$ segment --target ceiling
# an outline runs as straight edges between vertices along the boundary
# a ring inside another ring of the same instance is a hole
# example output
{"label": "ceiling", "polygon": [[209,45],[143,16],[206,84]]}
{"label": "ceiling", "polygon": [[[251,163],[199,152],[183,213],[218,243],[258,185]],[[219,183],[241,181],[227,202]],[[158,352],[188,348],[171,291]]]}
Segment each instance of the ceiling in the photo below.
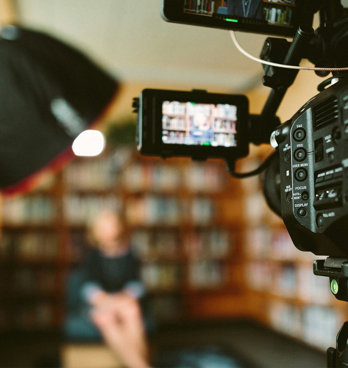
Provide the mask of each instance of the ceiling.
{"label": "ceiling", "polygon": [[[22,24],[46,31],[73,44],[86,52],[110,71],[121,78],[124,82],[157,83],[173,85],[187,85],[196,88],[209,88],[216,87],[228,90],[242,91],[255,85],[260,79],[262,72],[261,65],[247,59],[236,50],[227,31],[167,23],[160,18],[161,0],[16,0],[19,18]],[[239,34],[238,38],[243,46],[254,55],[258,55],[263,44],[264,36],[249,34]]]}

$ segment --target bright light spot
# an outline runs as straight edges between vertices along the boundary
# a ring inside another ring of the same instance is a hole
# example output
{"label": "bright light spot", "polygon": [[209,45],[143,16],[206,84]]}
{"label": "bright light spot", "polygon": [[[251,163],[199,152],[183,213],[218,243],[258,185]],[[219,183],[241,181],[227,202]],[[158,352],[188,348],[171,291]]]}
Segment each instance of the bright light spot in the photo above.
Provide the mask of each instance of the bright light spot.
{"label": "bright light spot", "polygon": [[98,156],[104,150],[105,146],[105,139],[103,135],[100,131],[94,130],[85,130],[77,136],[72,145],[72,150],[76,156],[87,156],[91,157],[94,156]]}

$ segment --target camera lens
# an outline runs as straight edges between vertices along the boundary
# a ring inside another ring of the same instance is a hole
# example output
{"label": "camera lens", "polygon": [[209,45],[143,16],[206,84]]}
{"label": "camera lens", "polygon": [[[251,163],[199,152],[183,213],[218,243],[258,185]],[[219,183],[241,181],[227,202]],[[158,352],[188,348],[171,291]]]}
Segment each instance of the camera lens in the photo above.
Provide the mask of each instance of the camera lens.
{"label": "camera lens", "polygon": [[307,173],[306,169],[302,168],[300,168],[295,171],[295,178],[299,181],[304,181],[307,177]]}
{"label": "camera lens", "polygon": [[294,153],[294,158],[298,161],[303,161],[306,157],[306,150],[303,148],[298,148]]}
{"label": "camera lens", "polygon": [[293,138],[297,141],[303,141],[306,136],[306,132],[303,128],[299,128],[295,130],[293,134]]}

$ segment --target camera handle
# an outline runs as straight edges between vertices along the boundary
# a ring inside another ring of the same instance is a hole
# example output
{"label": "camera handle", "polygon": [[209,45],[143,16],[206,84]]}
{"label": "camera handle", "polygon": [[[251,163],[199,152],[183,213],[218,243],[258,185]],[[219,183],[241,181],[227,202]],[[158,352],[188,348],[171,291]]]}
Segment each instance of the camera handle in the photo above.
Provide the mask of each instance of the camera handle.
{"label": "camera handle", "polygon": [[[279,118],[275,115],[278,109],[288,88],[292,85],[298,73],[298,70],[286,70],[279,68],[266,66],[263,81],[264,85],[272,88],[266,102],[260,115],[251,115],[248,129],[251,142],[257,145],[263,143],[268,143],[272,132],[280,125]],[[306,49],[313,37],[313,29],[309,26],[300,26],[291,44],[283,39],[267,38],[263,47],[261,54],[261,58],[274,62],[281,62],[287,65],[298,65],[306,53]]]}
{"label": "camera handle", "polygon": [[[339,300],[348,301],[348,259],[327,257],[327,259],[314,261],[313,266],[313,271],[315,275],[329,277],[330,281],[330,288],[333,295]],[[336,341],[336,348],[330,347],[327,351],[327,368],[348,368],[348,322],[345,322],[338,333]]]}
{"label": "camera handle", "polygon": [[[347,14],[348,10],[343,8],[339,0],[303,0],[301,11],[301,22],[292,42],[288,42],[284,39],[267,38],[261,52],[261,58],[269,61],[281,63],[287,65],[298,65],[303,58],[308,58],[314,63],[328,65],[336,63],[335,55],[346,65],[345,47],[341,46],[346,44],[346,30],[348,23],[339,19],[343,14]],[[260,115],[251,115],[249,120],[248,129],[248,134],[250,138],[250,142],[258,145],[264,143],[269,143],[271,133],[280,125],[276,113],[285,95],[287,90],[293,83],[298,73],[298,70],[286,70],[276,67],[264,66],[265,74],[263,78],[263,84],[272,88],[267,99],[262,111]],[[320,19],[321,25],[319,31],[314,32],[312,28],[314,13],[320,9]],[[335,38],[334,47],[331,51],[331,44],[330,40]],[[344,56],[340,55],[337,49],[341,50]],[[327,75],[327,72],[321,76]]]}

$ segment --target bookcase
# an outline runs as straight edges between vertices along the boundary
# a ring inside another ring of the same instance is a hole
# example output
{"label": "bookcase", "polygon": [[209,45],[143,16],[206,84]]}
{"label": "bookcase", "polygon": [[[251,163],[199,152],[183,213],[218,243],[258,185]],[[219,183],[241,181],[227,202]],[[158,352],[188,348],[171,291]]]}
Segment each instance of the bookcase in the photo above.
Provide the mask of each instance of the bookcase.
{"label": "bookcase", "polygon": [[[49,180],[44,185],[25,196],[2,201],[2,238],[0,242],[0,330],[59,329],[64,317],[65,282],[71,268],[79,262],[86,249],[86,226],[100,208],[106,207],[124,211],[132,236],[132,243],[141,261],[141,275],[148,292],[150,307],[158,322],[164,322],[202,318],[252,317],[271,327],[322,349],[333,346],[337,332],[348,315],[345,303],[337,301],[331,294],[328,279],[312,275],[312,263],[316,256],[296,250],[282,222],[267,206],[262,193],[260,179],[256,177],[240,180],[233,180],[225,169],[224,163],[217,160],[208,161],[204,163],[181,159],[164,160],[141,157],[127,146],[98,158],[76,159],[60,173]],[[258,165],[266,155],[264,151],[251,154],[237,170],[246,172]]]}
{"label": "bookcase", "polygon": [[198,13],[201,15],[211,16],[218,11],[219,6],[226,7],[227,5],[227,1],[225,0],[186,0],[184,6],[185,12],[190,13]]}
{"label": "bookcase", "polygon": [[241,189],[238,181],[231,179],[221,161],[212,161],[197,163],[184,159],[161,160],[141,157],[130,148],[125,147],[98,158],[75,159],[63,171],[29,194],[4,201],[2,208],[3,218],[3,235],[0,245],[1,278],[0,329],[58,329],[64,317],[64,305],[65,283],[70,269],[79,262],[86,249],[86,226],[100,208],[110,208],[124,211],[132,236],[132,243],[141,261],[141,275],[148,292],[151,309],[159,322],[206,317],[226,317],[240,314],[243,310],[244,275],[242,262],[243,220],[240,209],[242,205]]}

